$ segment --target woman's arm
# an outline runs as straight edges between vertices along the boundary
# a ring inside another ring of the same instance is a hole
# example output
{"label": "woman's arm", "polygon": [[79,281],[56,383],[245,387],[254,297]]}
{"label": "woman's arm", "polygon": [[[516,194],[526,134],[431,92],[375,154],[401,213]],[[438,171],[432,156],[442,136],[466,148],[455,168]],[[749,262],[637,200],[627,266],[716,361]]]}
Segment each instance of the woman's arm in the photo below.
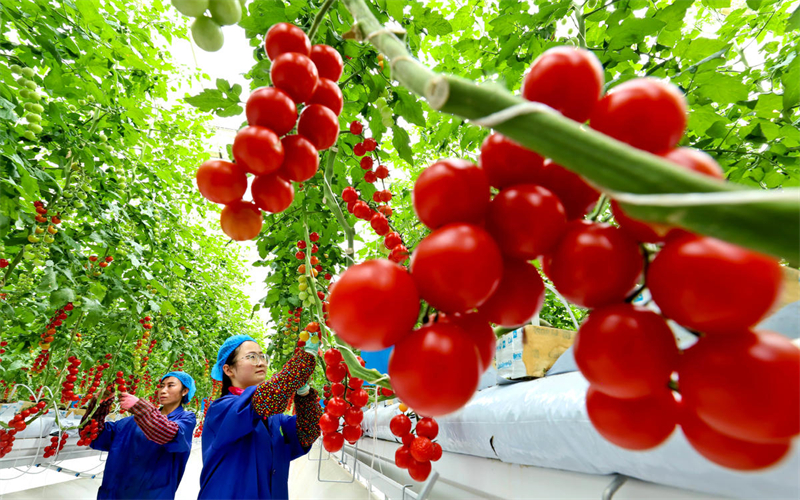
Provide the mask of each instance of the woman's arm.
{"label": "woman's arm", "polygon": [[270,379],[259,385],[253,394],[252,403],[254,410],[263,417],[268,417],[272,415],[283,413],[286,409],[289,400],[296,391],[303,386],[313,373],[316,363],[315,356],[298,348],[283,368]]}
{"label": "woman's arm", "polygon": [[320,434],[319,421],[323,413],[323,411],[318,401],[318,394],[312,387],[306,396],[295,395],[295,400],[297,419],[297,432],[300,445],[304,448],[309,448],[316,440]]}
{"label": "woman's arm", "polygon": [[148,439],[158,444],[163,445],[171,441],[178,432],[180,426],[176,423],[171,421],[154,406],[144,399],[139,399],[130,409],[138,426],[143,432]]}

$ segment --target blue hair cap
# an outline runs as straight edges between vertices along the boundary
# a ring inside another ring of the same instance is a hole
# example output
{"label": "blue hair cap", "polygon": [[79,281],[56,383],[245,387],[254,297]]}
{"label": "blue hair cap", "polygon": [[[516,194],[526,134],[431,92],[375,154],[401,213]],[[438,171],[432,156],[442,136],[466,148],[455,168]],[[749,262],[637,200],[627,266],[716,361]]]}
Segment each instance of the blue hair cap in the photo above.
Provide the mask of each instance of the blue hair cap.
{"label": "blue hair cap", "polygon": [[162,376],[160,380],[163,382],[164,379],[168,377],[174,377],[178,379],[189,392],[183,397],[182,404],[187,404],[193,397],[196,391],[196,385],[194,380],[191,376],[184,372],[174,371],[166,374]]}
{"label": "blue hair cap", "polygon": [[216,363],[211,371],[211,378],[218,381],[222,381],[223,373],[223,369],[222,369],[231,353],[243,343],[247,341],[258,342],[248,335],[235,335],[228,338],[219,349]]}

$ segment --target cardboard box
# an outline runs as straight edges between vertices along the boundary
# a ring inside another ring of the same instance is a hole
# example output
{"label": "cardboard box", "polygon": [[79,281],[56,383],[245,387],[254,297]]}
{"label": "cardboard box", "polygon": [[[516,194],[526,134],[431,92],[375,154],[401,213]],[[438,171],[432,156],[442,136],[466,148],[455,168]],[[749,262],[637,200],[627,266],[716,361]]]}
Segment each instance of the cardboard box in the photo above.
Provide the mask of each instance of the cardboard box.
{"label": "cardboard box", "polygon": [[783,267],[783,288],[776,307],[775,306],[775,311],[791,303],[800,301],[800,271],[789,267]]}
{"label": "cardboard box", "polygon": [[508,333],[498,339],[495,362],[500,377],[511,380],[543,377],[556,361],[573,343],[577,332],[568,330],[528,325]]}

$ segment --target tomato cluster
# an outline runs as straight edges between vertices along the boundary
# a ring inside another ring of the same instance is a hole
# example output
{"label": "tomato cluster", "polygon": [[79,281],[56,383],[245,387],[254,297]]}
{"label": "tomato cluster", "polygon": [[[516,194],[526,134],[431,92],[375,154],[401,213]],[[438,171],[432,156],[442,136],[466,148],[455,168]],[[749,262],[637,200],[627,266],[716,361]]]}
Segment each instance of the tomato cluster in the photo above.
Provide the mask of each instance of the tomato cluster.
{"label": "tomato cluster", "polygon": [[[644,223],[629,217],[615,201],[611,208],[620,228],[579,220],[568,223],[555,247],[545,255],[543,269],[561,293],[573,303],[593,309],[580,327],[575,344],[576,363],[590,384],[586,400],[588,415],[596,429],[608,440],[624,448],[640,450],[660,445],[679,424],[691,445],[706,458],[729,469],[754,470],[774,464],[788,452],[791,439],[800,433],[800,351],[781,335],[752,329],[771,310],[780,293],[782,269],[776,260],[713,238],[698,236],[670,226]],[[560,48],[547,51],[534,64],[523,85],[523,97],[548,104],[574,120],[589,120],[591,128],[697,173],[723,180],[723,171],[711,157],[699,151],[677,147],[686,127],[687,105],[681,92],[670,84],[647,78],[629,80],[601,97],[602,75],[593,56],[584,50]],[[642,275],[661,314],[629,304],[632,290]],[[697,333],[698,343],[681,353],[665,317]],[[640,252],[639,243],[663,244],[652,262]]]}
{"label": "tomato cluster", "polygon": [[67,359],[70,363],[67,368],[68,375],[62,383],[62,389],[61,402],[65,404],[80,400],[80,397],[74,394],[74,389],[77,376],[81,362],[76,356],[71,356]]}
{"label": "tomato cluster", "polygon": [[99,434],[99,422],[95,419],[90,419],[88,423],[84,427],[80,429],[79,434],[79,439],[76,446],[89,446],[93,440],[97,438]]}
{"label": "tomato cluster", "polygon": [[58,327],[62,326],[64,320],[68,318],[67,312],[73,311],[74,307],[71,302],[61,308],[57,309],[49,320],[44,332],[40,336],[40,341],[38,345],[41,350],[34,362],[31,368],[31,373],[41,373],[48,364],[50,356],[50,347],[51,343],[54,339]]}
{"label": "tomato cluster", "polygon": [[432,470],[431,461],[438,461],[442,456],[443,451],[441,445],[432,441],[437,437],[439,429],[438,424],[433,418],[428,417],[420,418],[415,414],[413,415],[417,422],[413,432],[411,418],[405,414],[407,407],[401,403],[402,413],[394,416],[390,422],[390,429],[393,435],[402,440],[402,446],[395,451],[395,465],[400,468],[407,469],[412,479],[421,482],[426,480]]}
{"label": "tomato cluster", "polygon": [[[252,93],[246,104],[248,126],[237,132],[232,149],[234,163],[222,160],[209,160],[201,165],[196,175],[199,191],[210,201],[225,205],[220,216],[223,232],[235,240],[249,240],[258,235],[262,226],[261,210],[273,213],[281,212],[290,206],[294,198],[293,182],[302,182],[314,176],[319,166],[318,152],[328,148],[336,142],[339,132],[338,116],[343,106],[343,96],[336,82],[341,76],[343,65],[341,57],[335,49],[326,45],[312,45],[301,28],[285,23],[278,23],[270,28],[266,36],[265,48],[271,62],[270,77],[274,86],[260,88]],[[252,202],[241,200],[247,189],[247,173],[256,175],[251,185]],[[305,104],[298,116],[297,105]]]}
{"label": "tomato cluster", "polygon": [[63,449],[69,436],[66,432],[61,434],[61,439],[57,436],[52,436],[50,445],[46,446],[44,449],[43,458],[47,458],[51,457],[55,455]]}
{"label": "tomato cluster", "polygon": [[[362,388],[364,381],[350,375],[349,369],[343,360],[342,354],[336,349],[330,349],[323,354],[326,365],[326,376],[332,385],[326,385],[324,395],[326,399],[325,412],[321,418],[319,424],[323,437],[323,445],[326,450],[332,453],[339,451],[346,441],[353,445],[362,435],[361,423],[363,419],[363,408],[369,401],[369,395],[366,390]],[[358,361],[364,366],[364,362],[359,356]],[[343,418],[344,426],[339,430]]]}

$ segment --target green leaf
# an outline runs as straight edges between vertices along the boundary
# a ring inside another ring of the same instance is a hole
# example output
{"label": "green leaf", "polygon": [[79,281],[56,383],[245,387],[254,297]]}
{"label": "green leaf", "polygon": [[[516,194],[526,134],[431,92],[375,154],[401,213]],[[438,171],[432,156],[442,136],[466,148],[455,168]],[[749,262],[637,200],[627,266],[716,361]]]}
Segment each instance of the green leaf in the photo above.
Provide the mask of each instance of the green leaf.
{"label": "green leaf", "polygon": [[14,110],[15,108],[14,104],[4,98],[0,97],[0,119],[14,121],[18,118]]}
{"label": "green leaf", "polygon": [[171,314],[177,314],[177,311],[173,305],[169,300],[165,300],[160,303],[161,312]]}
{"label": "green leaf", "polygon": [[410,145],[410,139],[407,132],[404,129],[397,125],[393,125],[392,128],[393,134],[392,143],[401,159],[405,160],[408,163],[413,166],[414,164],[413,152]]}
{"label": "green leaf", "polygon": [[709,7],[714,9],[729,8],[731,4],[731,0],[703,0],[703,4]]}
{"label": "green leaf", "polygon": [[[782,106],[784,110],[788,110],[796,105],[800,104],[800,54],[795,54],[795,56],[785,69],[781,77],[781,82],[784,89],[782,97]],[[796,16],[800,10],[799,8],[792,16]],[[798,16],[799,21],[800,23],[800,16]]]}
{"label": "green leaf", "polygon": [[711,100],[720,104],[727,104],[747,100],[750,90],[748,86],[743,83],[741,78],[726,75],[714,72],[698,73],[695,78],[695,82],[696,93]]}
{"label": "green leaf", "polygon": [[396,92],[399,101],[394,105],[394,111],[411,123],[424,127],[426,123],[423,113],[421,102],[416,97],[411,95],[407,90],[397,87]]}
{"label": "green leaf", "polygon": [[796,30],[800,30],[800,6],[798,6],[787,20],[786,25],[786,31],[788,32]]}
{"label": "green leaf", "polygon": [[43,293],[48,293],[53,291],[57,289],[56,278],[55,270],[51,267],[47,267],[44,272],[41,278],[37,287],[37,291]]}
{"label": "green leaf", "polygon": [[656,33],[666,25],[666,22],[653,18],[630,18],[617,25],[609,27],[606,34],[609,44],[609,49],[614,50],[642,42],[646,36],[652,35]]}
{"label": "green leaf", "polygon": [[683,25],[683,20],[689,7],[693,4],[694,0],[678,0],[671,3],[671,4],[657,12],[654,17],[659,20],[663,21],[665,25],[664,29],[670,31],[679,30]]}
{"label": "green leaf", "polygon": [[61,307],[75,300],[75,295],[74,291],[70,288],[63,287],[51,293],[50,300],[51,307],[56,308]]}

